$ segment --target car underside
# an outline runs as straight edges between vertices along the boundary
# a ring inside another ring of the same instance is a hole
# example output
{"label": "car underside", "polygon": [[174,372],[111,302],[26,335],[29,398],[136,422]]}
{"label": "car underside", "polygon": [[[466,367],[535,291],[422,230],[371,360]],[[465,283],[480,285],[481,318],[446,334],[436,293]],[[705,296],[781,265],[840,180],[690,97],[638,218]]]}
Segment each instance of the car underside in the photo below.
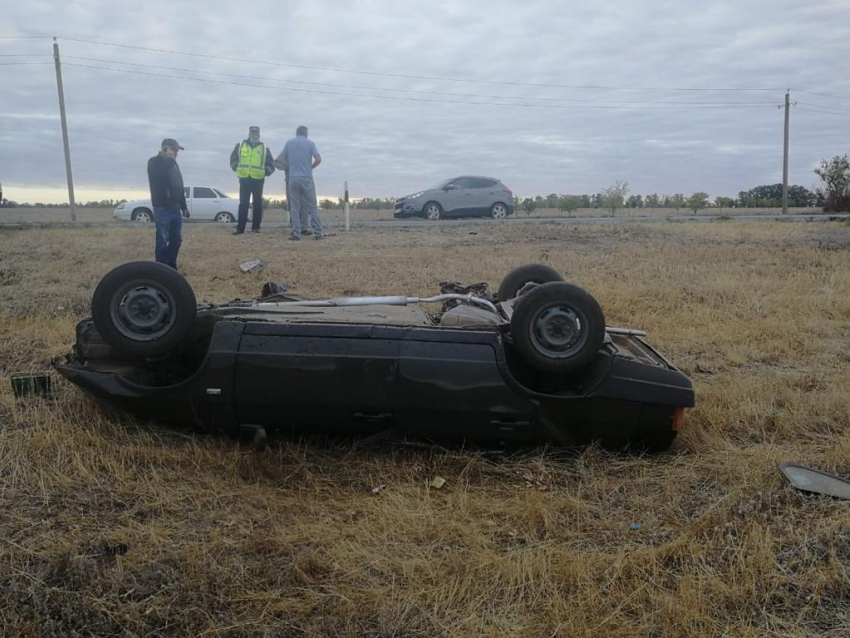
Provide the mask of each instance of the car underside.
{"label": "car underside", "polygon": [[526,274],[514,290],[490,294],[484,283],[469,288],[445,282],[439,296],[307,299],[282,293],[257,300],[195,307],[179,338],[162,348],[173,336],[180,296],[155,276],[160,272],[147,265],[136,270],[155,271],[151,284],[135,275],[93,301],[93,317],[77,325],[76,345],[64,362],[55,365],[62,374],[96,400],[144,419],[236,435],[270,431],[300,435],[384,436],[485,442],[552,442],[564,446],[596,439],[617,448],[631,444],[662,450],[672,443],[681,424],[683,410],[695,404],[691,381],[647,342],[640,331],[599,325],[586,291],[557,281],[535,281]]}

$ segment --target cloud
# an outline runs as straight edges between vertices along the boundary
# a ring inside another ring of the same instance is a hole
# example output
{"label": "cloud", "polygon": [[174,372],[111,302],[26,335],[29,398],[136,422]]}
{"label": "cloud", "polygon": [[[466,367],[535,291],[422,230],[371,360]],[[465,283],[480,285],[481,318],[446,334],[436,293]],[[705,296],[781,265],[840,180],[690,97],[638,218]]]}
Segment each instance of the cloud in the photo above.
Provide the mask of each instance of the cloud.
{"label": "cloud", "polygon": [[[233,192],[235,181],[228,165],[229,152],[253,122],[262,126],[264,140],[277,152],[299,123],[308,125],[325,161],[315,175],[320,192],[338,193],[347,179],[353,196],[390,196],[420,188],[454,174],[471,173],[497,176],[521,195],[555,192],[594,192],[622,178],[638,193],[707,192],[730,195],[781,175],[783,91],[787,86],[850,96],[844,66],[850,55],[850,6],[838,0],[810,6],[789,0],[696,4],[663,0],[560,3],[546,1],[395,2],[366,0],[342,4],[328,0],[200,4],[153,1],[138,5],[90,0],[61,5],[41,0],[4,7],[4,34],[55,34],[68,39],[60,41],[76,185],[94,192],[146,189],[145,164],[163,137],[176,137],[187,148],[179,159],[187,182],[212,184]],[[62,189],[64,165],[50,40],[0,40],[0,54],[42,54],[43,65],[3,66],[0,100],[0,145],[19,150],[1,164],[4,192],[14,198],[14,187]],[[791,182],[812,184],[811,167],[821,158],[848,151],[848,127],[844,116],[792,110]],[[72,38],[196,53],[211,57],[187,56],[75,42]],[[850,100],[805,95],[810,103],[850,109]],[[670,88],[771,88],[767,91],[675,91]],[[273,197],[283,192],[282,179],[272,177],[266,191]],[[632,87],[620,90],[567,88],[579,86]],[[223,57],[291,65],[227,61]],[[757,102],[745,107],[716,103]],[[124,69],[119,72],[78,65]]]}

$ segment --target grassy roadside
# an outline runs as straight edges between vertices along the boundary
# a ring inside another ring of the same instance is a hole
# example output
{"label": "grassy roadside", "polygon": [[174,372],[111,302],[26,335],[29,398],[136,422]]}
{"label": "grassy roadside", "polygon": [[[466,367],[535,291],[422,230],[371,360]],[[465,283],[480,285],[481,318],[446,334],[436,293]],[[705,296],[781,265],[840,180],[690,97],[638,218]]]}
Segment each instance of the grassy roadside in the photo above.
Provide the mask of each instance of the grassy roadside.
{"label": "grassy roadside", "polygon": [[[54,401],[14,400],[6,381],[0,391],[0,635],[346,636],[845,636],[850,629],[850,512],[844,503],[801,495],[787,487],[777,470],[779,460],[790,459],[850,475],[850,265],[850,226],[839,224],[727,224],[646,224],[599,228],[549,225],[356,230],[322,242],[289,243],[272,233],[236,238],[216,225],[187,227],[181,266],[203,301],[253,297],[266,279],[280,280],[305,295],[432,293],[441,279],[492,282],[519,263],[542,260],[595,293],[610,323],[647,329],[650,340],[695,380],[698,400],[672,453],[649,458],[611,454],[594,447],[570,451],[539,449],[502,456],[461,450],[358,449],[290,441],[260,457],[221,439],[165,430],[102,413],[76,390],[61,383]],[[130,228],[0,230],[0,373],[43,368],[47,359],[67,351],[98,279],[114,264],[151,257],[153,240]],[[255,256],[266,260],[264,273],[244,275],[236,265]],[[426,486],[436,474],[448,480],[441,491]],[[382,483],[390,487],[375,497],[371,490]]]}

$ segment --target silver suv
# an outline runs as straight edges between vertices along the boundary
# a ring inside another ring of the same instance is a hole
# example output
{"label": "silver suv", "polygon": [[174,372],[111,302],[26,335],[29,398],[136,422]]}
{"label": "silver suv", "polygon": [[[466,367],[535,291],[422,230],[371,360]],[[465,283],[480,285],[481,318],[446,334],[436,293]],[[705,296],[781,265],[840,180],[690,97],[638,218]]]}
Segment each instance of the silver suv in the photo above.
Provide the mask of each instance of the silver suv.
{"label": "silver suv", "polygon": [[422,216],[430,220],[436,220],[448,217],[473,216],[488,216],[494,219],[501,219],[514,213],[513,194],[501,181],[493,178],[474,176],[463,176],[445,180],[426,190],[401,197],[396,201],[394,208],[394,218]]}

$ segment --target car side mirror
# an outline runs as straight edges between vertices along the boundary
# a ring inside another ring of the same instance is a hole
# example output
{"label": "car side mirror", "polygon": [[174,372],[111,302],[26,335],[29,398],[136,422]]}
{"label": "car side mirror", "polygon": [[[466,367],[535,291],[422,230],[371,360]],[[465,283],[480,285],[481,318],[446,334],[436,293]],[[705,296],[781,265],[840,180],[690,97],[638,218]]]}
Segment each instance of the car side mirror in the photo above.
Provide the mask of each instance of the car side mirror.
{"label": "car side mirror", "polygon": [[445,191],[453,190],[457,189],[457,185],[453,184],[449,184],[443,187],[444,192]]}

